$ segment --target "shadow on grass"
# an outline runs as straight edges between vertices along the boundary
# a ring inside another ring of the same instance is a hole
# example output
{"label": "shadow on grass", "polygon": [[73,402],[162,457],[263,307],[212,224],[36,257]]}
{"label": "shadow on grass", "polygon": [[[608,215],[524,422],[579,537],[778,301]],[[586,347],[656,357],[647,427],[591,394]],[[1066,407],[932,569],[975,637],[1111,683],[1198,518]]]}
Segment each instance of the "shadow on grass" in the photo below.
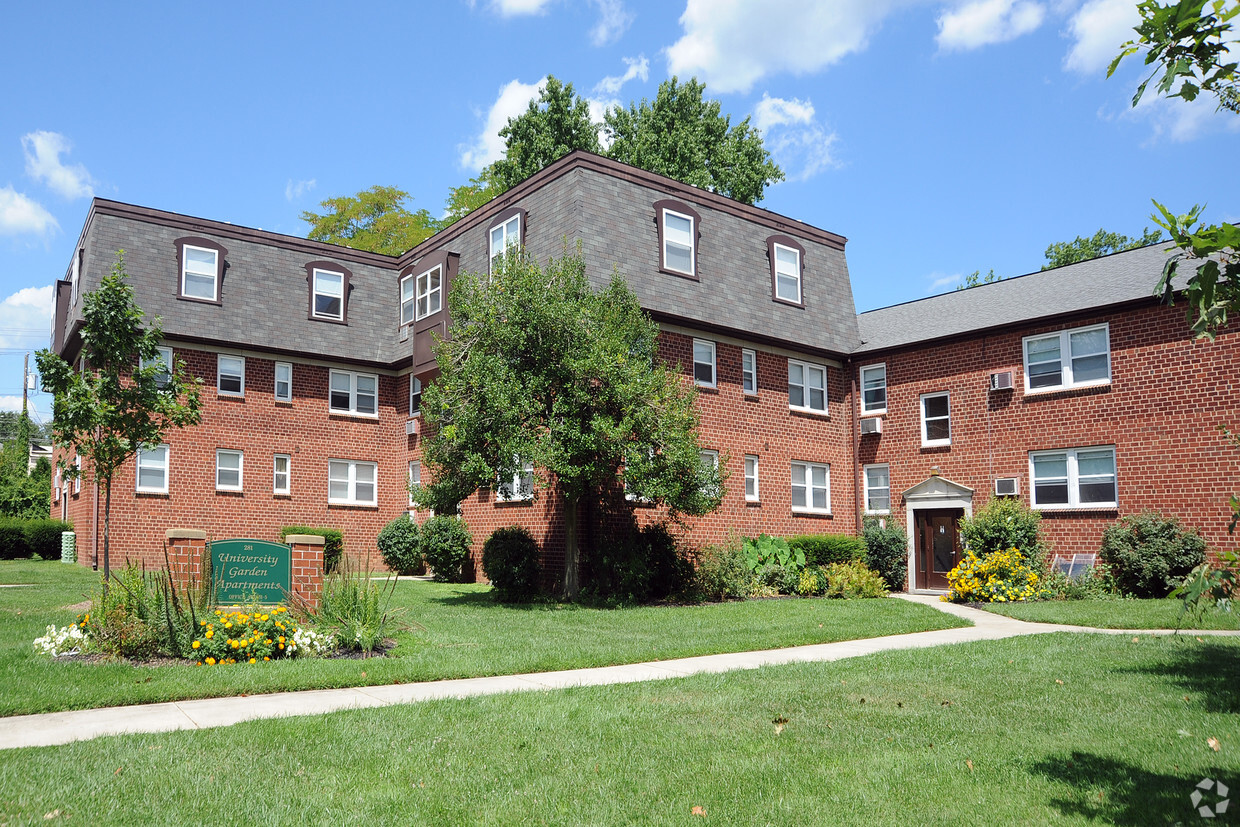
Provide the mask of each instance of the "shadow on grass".
{"label": "shadow on grass", "polygon": [[[1158,823],[1195,822],[1200,819],[1189,798],[1203,776],[1196,773],[1156,773],[1114,758],[1075,751],[1069,755],[1048,757],[1032,766],[1033,771],[1071,788],[1072,794],[1068,797],[1051,799],[1048,803],[1066,816],[1082,817],[1092,821],[1121,825],[1146,825]],[[1231,784],[1233,780],[1213,767],[1206,777]],[[1211,805],[1216,799],[1206,797],[1204,804]]]}
{"label": "shadow on grass", "polygon": [[1121,671],[1164,677],[1192,698],[1192,702],[1211,712],[1231,714],[1240,713],[1240,647],[1224,645],[1210,640],[1200,643],[1189,637],[1170,656],[1169,660],[1127,668]]}
{"label": "shadow on grass", "polygon": [[574,611],[585,607],[575,604],[554,602],[548,599],[527,603],[502,603],[496,600],[490,590],[479,592],[462,590],[446,595],[438,595],[427,598],[427,602],[474,609],[500,609],[535,612]]}

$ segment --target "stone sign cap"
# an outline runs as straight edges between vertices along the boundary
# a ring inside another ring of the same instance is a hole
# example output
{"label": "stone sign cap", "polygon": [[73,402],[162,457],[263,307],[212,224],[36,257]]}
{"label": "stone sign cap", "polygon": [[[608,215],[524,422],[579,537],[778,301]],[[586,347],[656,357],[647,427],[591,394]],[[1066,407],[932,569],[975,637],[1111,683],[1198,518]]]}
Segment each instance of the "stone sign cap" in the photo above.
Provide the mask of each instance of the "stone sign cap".
{"label": "stone sign cap", "polygon": [[187,529],[167,529],[166,534],[166,540],[187,539],[192,539],[205,540],[207,536],[206,532],[201,530]]}
{"label": "stone sign cap", "polygon": [[291,534],[286,536],[285,541],[288,544],[317,545],[325,545],[325,538],[320,535],[299,535]]}

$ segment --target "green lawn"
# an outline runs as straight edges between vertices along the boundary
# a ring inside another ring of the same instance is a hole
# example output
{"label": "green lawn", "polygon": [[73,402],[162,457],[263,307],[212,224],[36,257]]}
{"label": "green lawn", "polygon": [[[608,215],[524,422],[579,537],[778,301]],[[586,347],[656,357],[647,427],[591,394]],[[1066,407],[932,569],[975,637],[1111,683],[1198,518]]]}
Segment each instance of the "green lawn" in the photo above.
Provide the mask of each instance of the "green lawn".
{"label": "green lawn", "polygon": [[1121,629],[1208,629],[1240,630],[1240,612],[1210,611],[1201,616],[1191,615],[1181,620],[1182,601],[1177,599],[1141,600],[1130,599],[1116,600],[1085,599],[1087,600],[1039,601],[1024,603],[990,604],[984,607],[989,611],[1026,621]]}
{"label": "green lawn", "polygon": [[0,764],[0,823],[42,823],[48,813],[86,824],[734,824],[738,825],[1121,824],[1200,823],[1188,796],[1206,776],[1240,790],[1240,641],[1055,634],[881,654],[842,662],[796,665],[651,683],[448,701],[296,719],[259,721],[217,730],[106,738],[80,744],[6,752]]}
{"label": "green lawn", "polygon": [[681,607],[648,607],[606,610],[551,604],[514,608],[495,605],[486,586],[400,581],[395,599],[416,626],[397,635],[398,644],[389,657],[364,660],[299,659],[256,665],[203,668],[179,665],[153,667],[116,663],[92,664],[54,661],[36,654],[31,643],[50,624],[65,626],[76,614],[65,606],[84,600],[97,581],[89,570],[56,562],[0,562],[0,583],[37,582],[37,586],[0,589],[0,716],[181,699],[557,670],[847,640],[969,625],[933,609],[896,599],[867,600],[781,599]]}

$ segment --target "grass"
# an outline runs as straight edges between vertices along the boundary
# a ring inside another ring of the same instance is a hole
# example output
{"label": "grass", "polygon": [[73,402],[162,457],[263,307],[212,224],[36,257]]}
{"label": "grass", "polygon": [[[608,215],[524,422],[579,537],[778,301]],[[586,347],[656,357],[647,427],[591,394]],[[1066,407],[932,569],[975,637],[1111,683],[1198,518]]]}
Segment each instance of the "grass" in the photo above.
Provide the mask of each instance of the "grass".
{"label": "grass", "polygon": [[0,823],[41,823],[50,812],[79,824],[285,824],[289,823],[532,824],[1121,824],[1198,823],[1188,797],[1199,780],[1210,777],[1240,790],[1240,640],[1054,634],[881,654],[843,662],[806,664],[643,684],[490,697],[242,724],[225,729],[105,738],[73,745],[8,752],[0,765]]}
{"label": "grass", "polygon": [[1074,625],[1116,629],[1182,629],[1240,630],[1240,612],[1209,611],[1200,616],[1191,615],[1181,618],[1182,601],[1175,599],[1082,599],[1084,600],[1038,601],[1025,603],[991,604],[982,607],[987,610],[1024,621]]}
{"label": "grass", "polygon": [[122,663],[55,662],[35,653],[31,643],[50,624],[65,626],[76,614],[67,606],[82,601],[97,582],[90,570],[57,562],[0,562],[0,583],[35,582],[36,586],[0,589],[0,716],[206,697],[559,670],[856,639],[969,625],[933,609],[896,599],[864,600],[786,599],[675,607],[650,607],[604,610],[557,604],[507,608],[494,603],[486,586],[400,581],[393,600],[417,626],[396,635],[397,645],[386,658],[363,660],[298,659],[257,665],[201,668],[178,664],[155,667]]}

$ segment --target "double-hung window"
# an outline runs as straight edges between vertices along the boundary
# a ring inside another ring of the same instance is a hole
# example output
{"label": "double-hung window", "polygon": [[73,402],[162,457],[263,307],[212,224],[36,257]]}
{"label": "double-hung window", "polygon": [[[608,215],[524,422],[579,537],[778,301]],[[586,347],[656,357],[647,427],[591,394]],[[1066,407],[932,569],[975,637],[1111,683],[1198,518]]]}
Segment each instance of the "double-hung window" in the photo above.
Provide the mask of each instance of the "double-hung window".
{"label": "double-hung window", "polygon": [[695,220],[693,216],[677,212],[665,207],[662,211],[663,248],[662,253],[664,269],[696,278],[695,265]]}
{"label": "double-hung window", "polygon": [[440,312],[442,305],[442,266],[437,266],[418,275],[416,279],[416,316],[418,320]]}
{"label": "double-hung window", "polygon": [[756,352],[748,349],[742,349],[742,388],[744,394],[753,395],[758,393],[756,358]]}
{"label": "double-hung window", "polygon": [[717,372],[716,367],[716,344],[711,341],[694,339],[692,343],[693,349],[693,369],[695,385],[712,388],[716,387]]}
{"label": "double-hung window", "polygon": [[243,453],[237,450],[217,449],[216,456],[216,474],[215,489],[221,491],[243,491]]}
{"label": "double-hung window", "polygon": [[291,456],[284,454],[274,454],[273,459],[273,495],[291,495]]}
{"label": "double-hung window", "polygon": [[791,360],[788,361],[789,384],[789,405],[791,409],[824,413],[827,409],[826,378],[827,371],[825,366]]}
{"label": "double-hung window", "polygon": [[285,362],[274,362],[274,400],[281,402],[292,402],[293,397],[292,390],[292,364]]}
{"label": "double-hung window", "polygon": [[775,290],[775,297],[780,300],[796,304],[801,304],[801,255],[799,250],[777,243],[772,243]]}
{"label": "double-hung window", "polygon": [[219,354],[217,360],[217,391],[219,395],[244,396],[245,378],[245,361],[244,357]]}
{"label": "double-hung window", "polygon": [[422,385],[419,378],[411,376],[410,381],[409,410],[409,416],[415,416],[421,413],[420,408],[422,390]]}
{"label": "double-hung window", "polygon": [[867,514],[887,514],[890,510],[890,484],[889,467],[886,463],[864,466],[864,484],[865,510]]}
{"label": "double-hung window", "polygon": [[941,393],[923,394],[921,398],[921,419],[922,447],[936,447],[947,446],[951,445],[950,404],[949,395],[946,391]]}
{"label": "double-hung window", "polygon": [[75,469],[75,473],[73,489],[74,494],[80,494],[81,488],[82,464],[82,456],[76,455],[74,463]]}
{"label": "double-hung window", "polygon": [[415,317],[415,277],[411,274],[400,278],[400,325],[406,325],[412,323]]}
{"label": "double-hung window", "polygon": [[217,280],[219,251],[183,243],[182,251],[181,296],[214,302],[218,300],[218,287]]}
{"label": "double-hung window", "polygon": [[519,462],[518,467],[511,477],[507,477],[496,486],[496,500],[503,502],[523,501],[532,499],[534,494],[534,474],[532,462]]}
{"label": "double-hung window", "polygon": [[745,455],[744,460],[745,498],[747,502],[758,502],[760,498],[759,479],[759,457],[752,455]]}
{"label": "double-hung window", "polygon": [[791,507],[794,512],[830,513],[829,486],[829,465],[809,462],[793,461],[791,465]]}
{"label": "double-hung window", "polygon": [[408,504],[410,508],[415,507],[414,496],[416,491],[421,485],[421,461],[409,461],[408,468],[408,479],[407,483],[408,495]]}
{"label": "double-hung window", "polygon": [[349,371],[331,370],[329,381],[329,410],[333,413],[342,413],[369,416],[377,416],[377,401],[378,377],[372,374],[356,373]]}
{"label": "double-hung window", "polygon": [[512,247],[520,243],[521,235],[520,221],[522,216],[518,214],[491,228],[489,237],[490,241],[489,259],[491,273],[496,270],[501,257]]}
{"label": "double-hung window", "polygon": [[886,412],[887,406],[887,384],[885,364],[876,364],[862,367],[860,371],[862,390],[862,414],[881,414]]}
{"label": "double-hung window", "polygon": [[169,447],[164,444],[147,449],[139,449],[136,455],[136,491],[144,493],[155,493],[164,494],[168,493],[169,461]]}
{"label": "double-hung window", "polygon": [[173,351],[168,347],[159,347],[157,356],[151,360],[141,360],[140,365],[143,369],[154,366],[159,369],[156,375],[156,383],[159,388],[164,389],[169,383],[172,369]]}
{"label": "double-hung window", "polygon": [[330,504],[355,505],[377,505],[377,463],[364,461],[329,459],[329,482],[328,499]]}
{"label": "double-hung window", "polygon": [[1110,383],[1109,325],[1103,324],[1024,338],[1025,391],[1049,391],[1106,384]]}
{"label": "double-hung window", "polygon": [[[715,450],[699,450],[699,460],[704,475],[708,477],[712,477],[717,474],[719,463],[719,452]],[[703,493],[707,496],[715,496],[719,493],[717,485],[709,485],[703,488]]]}
{"label": "double-hung window", "polygon": [[1115,449],[1112,445],[1099,447],[1030,452],[1030,470],[1032,498],[1031,506],[1038,509],[1097,508],[1115,508],[1117,504],[1117,486]]}
{"label": "double-hung window", "polygon": [[344,295],[345,275],[341,273],[315,268],[313,272],[313,316],[326,319],[343,320],[344,316]]}

